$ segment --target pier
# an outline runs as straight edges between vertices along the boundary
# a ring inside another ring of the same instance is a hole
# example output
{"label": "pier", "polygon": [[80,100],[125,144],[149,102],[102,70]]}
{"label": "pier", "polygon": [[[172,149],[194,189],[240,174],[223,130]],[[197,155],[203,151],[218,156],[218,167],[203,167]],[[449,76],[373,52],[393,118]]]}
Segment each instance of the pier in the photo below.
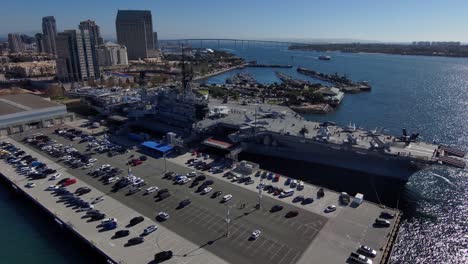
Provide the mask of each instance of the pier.
{"label": "pier", "polygon": [[333,75],[317,72],[313,70],[302,68],[301,67],[297,69],[298,73],[315,78],[320,80],[329,82],[333,84],[344,92],[350,93],[354,93],[366,91],[371,91],[371,86],[366,82],[354,82],[349,79],[345,76]]}
{"label": "pier", "polygon": [[[99,232],[96,228],[97,222],[89,222],[71,208],[57,202],[57,198],[44,189],[55,182],[48,179],[34,180],[36,187],[32,188],[24,187],[29,181],[23,175],[18,175],[10,165],[0,160],[0,166],[5,178],[24,195],[35,201],[45,210],[53,214],[58,221],[75,232],[112,263],[150,263],[155,253],[165,250],[173,250],[174,258],[164,263],[178,263],[182,262],[190,264],[203,263],[214,264],[221,263],[250,263],[305,264],[315,260],[324,263],[346,263],[350,253],[355,251],[362,243],[377,250],[377,257],[373,258],[374,263],[381,263],[385,252],[391,249],[393,242],[389,239],[390,233],[398,231],[397,218],[390,220],[391,226],[387,228],[377,228],[373,226],[374,220],[384,210],[399,216],[400,211],[365,201],[357,206],[339,204],[339,193],[324,188],[324,197],[316,197],[320,187],[306,183],[303,189],[296,192],[307,197],[314,197],[313,203],[306,205],[294,202],[293,197],[281,198],[265,191],[261,200],[261,209],[253,209],[258,199],[258,184],[263,183],[285,188],[287,177],[282,175],[278,181],[274,182],[252,175],[254,183],[249,185],[236,183],[221,174],[204,172],[207,178],[214,181],[213,188],[233,195],[233,200],[230,204],[232,217],[230,236],[225,236],[225,218],[226,206],[206,195],[202,195],[187,186],[175,185],[172,181],[161,178],[166,169],[182,175],[195,170],[186,163],[192,156],[188,153],[164,160],[150,157],[144,164],[132,168],[132,173],[144,179],[148,185],[171,190],[172,196],[164,201],[155,203],[150,197],[138,193],[131,196],[125,195],[125,191],[113,193],[110,185],[105,185],[97,178],[90,177],[82,168],[75,169],[62,167],[58,161],[32,146],[20,142],[25,136],[32,136],[32,131],[0,140],[10,142],[63,174],[63,177],[78,178],[78,183],[70,187],[71,191],[84,185],[94,190],[83,198],[90,199],[104,194],[105,200],[94,206],[111,217],[116,217],[121,225],[125,225],[134,216],[141,215],[145,217],[144,223],[130,228],[132,236],[140,234],[145,227],[151,224],[160,226],[156,232],[146,237],[144,244],[128,247],[123,246],[128,239],[110,239],[115,231]],[[129,153],[111,158],[104,154],[93,154],[98,160],[99,164],[108,164],[126,171],[127,155],[142,155],[133,149]],[[86,145],[73,142],[52,133],[53,129],[41,129],[33,133],[42,133],[49,136],[59,144],[71,145],[81,152],[85,152]],[[155,222],[155,215],[159,210],[163,210],[172,216],[167,222]],[[185,209],[174,209],[181,200],[189,198],[194,202]],[[258,240],[248,241],[249,234],[255,229],[262,230],[263,234]],[[299,216],[285,219],[284,214],[291,209],[299,211]],[[280,204],[286,208],[282,212],[274,213],[270,212],[271,206]],[[338,207],[335,213],[325,213],[323,209],[334,203]],[[206,162],[214,162],[212,158],[207,158]]]}

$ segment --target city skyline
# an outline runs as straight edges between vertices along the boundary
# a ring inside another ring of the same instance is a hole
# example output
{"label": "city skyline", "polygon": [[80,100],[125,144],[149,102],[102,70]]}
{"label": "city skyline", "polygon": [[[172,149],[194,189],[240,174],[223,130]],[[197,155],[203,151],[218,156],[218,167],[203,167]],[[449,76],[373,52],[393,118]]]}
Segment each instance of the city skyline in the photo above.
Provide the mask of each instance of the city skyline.
{"label": "city skyline", "polygon": [[468,17],[463,13],[468,7],[467,1],[451,0],[438,3],[419,0],[407,1],[399,0],[376,5],[374,1],[366,0],[347,2],[337,0],[325,1],[320,0],[311,2],[303,0],[284,1],[270,0],[250,1],[240,0],[233,3],[222,3],[212,0],[202,0],[195,3],[180,0],[152,2],[137,0],[131,2],[119,0],[108,3],[99,3],[87,0],[69,3],[53,0],[46,7],[43,3],[21,0],[13,2],[7,2],[2,6],[9,12],[0,17],[0,35],[4,37],[9,33],[25,33],[31,35],[40,32],[40,20],[46,16],[54,16],[57,22],[57,32],[76,28],[80,21],[93,20],[101,26],[102,36],[106,39],[116,39],[115,19],[118,9],[147,10],[152,11],[154,31],[157,31],[160,39],[186,38],[228,38],[300,40],[324,39],[361,40],[388,42],[437,41],[455,41],[468,42],[468,34],[465,33],[468,26]]}

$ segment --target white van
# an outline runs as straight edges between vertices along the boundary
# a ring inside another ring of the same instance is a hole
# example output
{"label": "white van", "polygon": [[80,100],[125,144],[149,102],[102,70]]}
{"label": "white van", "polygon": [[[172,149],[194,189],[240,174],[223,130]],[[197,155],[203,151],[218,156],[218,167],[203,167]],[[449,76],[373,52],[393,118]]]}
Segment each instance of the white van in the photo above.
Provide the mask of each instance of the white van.
{"label": "white van", "polygon": [[283,198],[291,196],[294,194],[294,189],[289,189],[284,191],[280,194],[280,198]]}

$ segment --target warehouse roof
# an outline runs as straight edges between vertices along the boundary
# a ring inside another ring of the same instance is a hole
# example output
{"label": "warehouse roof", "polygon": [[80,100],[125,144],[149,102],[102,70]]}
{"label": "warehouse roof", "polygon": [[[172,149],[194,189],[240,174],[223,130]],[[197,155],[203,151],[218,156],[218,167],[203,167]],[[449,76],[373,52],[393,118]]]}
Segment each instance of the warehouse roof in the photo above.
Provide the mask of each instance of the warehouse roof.
{"label": "warehouse roof", "polygon": [[0,96],[0,115],[3,115],[16,113],[26,111],[41,109],[53,107],[61,106],[61,104],[49,101],[39,96],[31,94],[15,94],[11,95],[4,95]]}

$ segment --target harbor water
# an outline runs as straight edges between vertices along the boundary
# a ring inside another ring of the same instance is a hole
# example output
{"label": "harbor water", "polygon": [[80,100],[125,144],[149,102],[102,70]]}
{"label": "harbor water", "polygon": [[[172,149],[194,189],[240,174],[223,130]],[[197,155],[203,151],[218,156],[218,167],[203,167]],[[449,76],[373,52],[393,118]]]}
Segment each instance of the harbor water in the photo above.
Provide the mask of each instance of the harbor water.
{"label": "harbor water", "polygon": [[[306,114],[304,118],[315,121],[334,121],[342,125],[352,124],[367,129],[379,128],[386,133],[401,135],[401,128],[407,128],[410,133],[419,131],[422,140],[453,145],[468,151],[468,59],[460,58],[329,52],[325,53],[333,58],[329,61],[317,60],[324,53],[299,51],[290,51],[285,47],[266,47],[260,46],[240,47],[224,45],[224,48],[242,57],[248,61],[255,60],[259,63],[272,64],[292,64],[294,69],[260,68],[248,68],[222,74],[209,79],[206,83],[223,83],[226,78],[240,71],[251,73],[259,82],[268,83],[281,82],[275,75],[275,71],[283,72],[297,78],[317,82],[313,79],[297,73],[295,68],[303,67],[330,74],[336,73],[343,74],[356,81],[368,81],[372,86],[372,92],[356,94],[347,94],[342,103],[334,112],[326,115]],[[295,161],[274,159],[244,154],[244,158],[264,163],[271,169],[340,191],[346,191],[350,193],[361,192],[371,201],[398,208],[404,212],[404,219],[390,263],[468,263],[468,258],[468,189],[468,171],[444,167],[433,167],[414,174],[405,185],[370,175],[366,175]]]}

